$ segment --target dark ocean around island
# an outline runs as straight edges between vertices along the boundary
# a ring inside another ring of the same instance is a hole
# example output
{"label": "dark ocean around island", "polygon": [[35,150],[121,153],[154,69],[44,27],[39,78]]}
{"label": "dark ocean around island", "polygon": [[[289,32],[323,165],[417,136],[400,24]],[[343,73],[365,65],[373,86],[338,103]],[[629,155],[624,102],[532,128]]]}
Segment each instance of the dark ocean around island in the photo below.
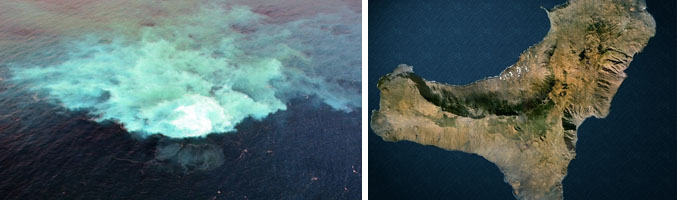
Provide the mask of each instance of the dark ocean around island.
{"label": "dark ocean around island", "polygon": [[[675,49],[677,45],[675,5],[675,1],[647,1],[647,8],[657,22],[657,32],[643,51],[635,57],[626,72],[628,76],[613,99],[610,115],[603,119],[588,118],[578,129],[577,157],[570,163],[568,174],[563,182],[565,199],[673,199],[677,197],[677,101]],[[399,64],[413,65],[415,72],[425,79],[454,84],[467,84],[479,79],[495,75],[516,61],[521,52],[542,39],[550,27],[545,11],[539,7],[551,8],[565,1],[454,1],[376,0],[369,3],[369,110],[378,109],[379,91],[375,88],[378,78],[390,72]],[[495,165],[479,156],[406,142],[385,142],[369,130],[369,199],[514,199],[509,185],[503,181],[503,176]]]}

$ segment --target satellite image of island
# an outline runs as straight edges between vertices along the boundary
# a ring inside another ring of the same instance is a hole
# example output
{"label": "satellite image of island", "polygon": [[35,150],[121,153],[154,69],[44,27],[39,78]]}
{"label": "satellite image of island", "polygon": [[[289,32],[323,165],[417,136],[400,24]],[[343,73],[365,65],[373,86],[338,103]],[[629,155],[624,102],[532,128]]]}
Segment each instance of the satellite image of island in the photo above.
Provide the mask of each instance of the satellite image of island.
{"label": "satellite image of island", "polygon": [[114,0],[0,0],[0,199],[321,199],[359,199],[362,193],[361,126],[361,74],[361,1],[309,0]]}
{"label": "satellite image of island", "polygon": [[[480,156],[496,166],[509,186],[511,194],[518,199],[581,199],[567,193],[569,189],[563,182],[570,172],[569,165],[581,153],[577,148],[583,138],[578,135],[598,134],[583,126],[589,118],[605,118],[611,115],[635,115],[612,105],[619,90],[630,89],[621,87],[625,79],[634,75],[625,70],[636,66],[638,71],[653,70],[659,67],[668,68],[669,73],[652,79],[669,79],[668,85],[653,84],[657,87],[668,87],[664,92],[670,106],[653,110],[647,113],[663,112],[669,116],[663,130],[641,131],[647,135],[667,132],[666,149],[654,152],[672,154],[661,168],[670,170],[665,177],[643,184],[655,184],[664,189],[653,193],[637,187],[632,192],[640,199],[653,196],[658,199],[675,198],[675,141],[675,117],[674,14],[671,26],[657,26],[649,6],[642,0],[572,0],[542,10],[547,17],[549,29],[543,38],[523,51],[515,61],[497,75],[464,84],[438,82],[414,71],[440,64],[418,60],[434,60],[437,53],[432,53],[435,41],[426,44],[419,56],[385,57],[401,64],[383,66],[378,57],[389,54],[370,49],[370,82],[376,82],[378,107],[374,107],[370,117],[370,126],[373,132],[370,136],[369,154],[370,172],[370,197],[389,197],[387,193],[398,193],[396,188],[403,184],[384,176],[389,172],[385,168],[397,168],[403,165],[382,157],[392,156],[383,149],[398,147],[385,147],[382,142],[407,141],[451,151],[457,151]],[[669,61],[658,65],[632,62],[639,55],[652,53],[643,51],[648,45],[657,41],[652,39],[660,28],[671,30],[667,49]],[[370,29],[370,46],[379,45],[389,38],[395,44],[400,34],[415,38],[434,33],[399,27],[394,23],[389,27],[396,36],[389,37],[384,33]],[[456,62],[451,55],[440,58],[451,60],[443,66],[433,66],[437,76],[462,76],[465,72],[448,69],[463,65],[480,68],[476,63]],[[485,199],[483,197],[460,193],[446,196],[424,187],[409,187],[408,191],[418,190],[425,197]],[[397,9],[399,3],[370,3],[370,16]],[[392,71],[374,80],[371,73],[391,66]],[[601,192],[610,196],[586,197],[582,199],[608,199],[635,198],[628,196],[619,198],[607,192]],[[430,156],[425,150],[410,152],[394,149],[403,157],[409,154]],[[486,48],[472,53],[481,53],[503,46],[490,44]],[[432,2],[422,6],[422,10],[435,13]],[[402,45],[385,51],[398,51],[414,47]],[[468,27],[456,26],[454,31],[471,31]],[[404,167],[397,176],[422,169],[408,170]],[[442,15],[428,20],[445,23]],[[387,26],[387,22],[376,22],[376,29]],[[374,33],[386,39],[371,41]],[[399,15],[421,14],[400,10]],[[450,190],[460,190],[452,186],[437,184]],[[464,26],[491,26],[491,24],[468,24]],[[408,193],[402,191],[398,198],[404,198]],[[501,40],[520,40],[505,36]],[[436,178],[429,178],[423,182],[435,182]],[[640,176],[641,172],[623,176]],[[384,184],[392,184],[390,188],[379,186]],[[638,104],[650,104],[653,102],[634,102]],[[520,27],[503,26],[514,30]],[[617,132],[611,137],[627,133]],[[440,157],[438,162],[449,162]],[[496,9],[509,9],[497,5]],[[468,45],[467,41],[456,46]],[[383,139],[380,143],[370,141]],[[452,165],[466,165],[459,162]],[[383,183],[389,180],[396,183]],[[626,184],[609,182],[607,184]]]}

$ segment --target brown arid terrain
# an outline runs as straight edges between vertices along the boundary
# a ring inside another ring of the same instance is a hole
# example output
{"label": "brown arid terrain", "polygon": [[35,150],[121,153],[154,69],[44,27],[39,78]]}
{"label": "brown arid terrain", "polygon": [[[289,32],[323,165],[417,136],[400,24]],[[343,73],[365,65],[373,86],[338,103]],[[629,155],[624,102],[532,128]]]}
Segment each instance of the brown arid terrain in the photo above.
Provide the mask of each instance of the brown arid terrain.
{"label": "brown arid terrain", "polygon": [[426,80],[414,74],[411,66],[400,65],[391,73],[381,78],[377,87],[381,91],[380,108],[372,113],[371,126],[375,133],[387,141],[405,140],[449,150],[460,151],[479,155],[496,164],[505,176],[505,181],[512,186],[514,196],[519,199],[563,199],[562,182],[567,173],[567,167],[576,154],[577,128],[588,117],[602,118],[608,115],[611,101],[626,75],[624,71],[629,65],[636,53],[640,52],[655,33],[655,23],[642,0],[570,0],[566,4],[547,10],[551,29],[542,41],[523,52],[516,63],[506,69],[497,76],[477,81],[468,85],[450,85]]}

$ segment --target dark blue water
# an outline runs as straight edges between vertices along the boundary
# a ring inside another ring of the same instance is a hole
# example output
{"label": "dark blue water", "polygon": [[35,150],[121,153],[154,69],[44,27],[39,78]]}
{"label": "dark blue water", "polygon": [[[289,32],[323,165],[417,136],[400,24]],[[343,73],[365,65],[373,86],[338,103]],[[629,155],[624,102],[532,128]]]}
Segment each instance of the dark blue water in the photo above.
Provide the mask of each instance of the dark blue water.
{"label": "dark blue water", "polygon": [[208,143],[221,149],[225,162],[218,168],[208,171],[192,170],[187,172],[172,170],[170,163],[153,162],[157,145],[165,140],[157,137],[140,140],[133,137],[114,123],[99,124],[89,120],[84,112],[70,112],[43,102],[35,102],[30,95],[23,94],[7,84],[0,84],[0,182],[0,199],[323,199],[359,199],[361,195],[361,120],[358,112],[346,113],[305,99],[291,101],[287,111],[274,113],[261,121],[247,120],[237,126],[239,131],[233,134],[211,135],[205,139],[180,142],[184,144],[195,143]]}
{"label": "dark blue water", "polygon": [[[604,119],[587,119],[578,130],[577,158],[570,163],[568,176],[563,180],[565,199],[669,199],[677,197],[677,114],[675,54],[675,2],[648,1],[648,9],[657,21],[657,33],[643,52],[636,56],[627,72],[628,76],[613,101],[610,115]],[[455,84],[466,84],[478,79],[496,75],[508,66],[516,62],[520,53],[543,38],[549,29],[546,13],[540,7],[550,8],[565,1],[497,1],[493,0],[471,1],[452,1],[376,0],[369,3],[369,110],[378,109],[379,93],[375,86],[378,78],[392,71],[398,64],[405,63],[414,66],[414,71],[426,79]],[[510,186],[503,182],[503,176],[495,165],[478,156],[428,147],[409,142],[384,142],[369,130],[369,197],[376,199],[513,199]]]}

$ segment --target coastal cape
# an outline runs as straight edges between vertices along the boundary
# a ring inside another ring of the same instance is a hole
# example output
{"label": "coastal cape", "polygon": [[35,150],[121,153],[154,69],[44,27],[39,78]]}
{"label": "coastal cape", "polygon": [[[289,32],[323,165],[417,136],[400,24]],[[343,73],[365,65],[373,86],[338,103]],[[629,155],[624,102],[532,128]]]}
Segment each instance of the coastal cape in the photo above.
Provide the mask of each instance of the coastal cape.
{"label": "coastal cape", "polygon": [[381,94],[379,110],[373,111],[370,128],[385,141],[398,141],[405,140],[446,149],[476,154],[497,165],[505,176],[505,181],[512,186],[514,196],[519,199],[563,199],[562,183],[567,171],[567,166],[574,157],[577,138],[577,128],[587,117],[603,118],[608,115],[611,101],[626,76],[624,72],[636,53],[640,52],[655,33],[655,21],[647,11],[643,0],[571,0],[566,3],[546,11],[550,21],[550,30],[543,40],[522,53],[517,62],[496,76],[460,86],[428,81],[414,74],[411,66],[400,65],[393,72],[382,77],[377,84]]}

